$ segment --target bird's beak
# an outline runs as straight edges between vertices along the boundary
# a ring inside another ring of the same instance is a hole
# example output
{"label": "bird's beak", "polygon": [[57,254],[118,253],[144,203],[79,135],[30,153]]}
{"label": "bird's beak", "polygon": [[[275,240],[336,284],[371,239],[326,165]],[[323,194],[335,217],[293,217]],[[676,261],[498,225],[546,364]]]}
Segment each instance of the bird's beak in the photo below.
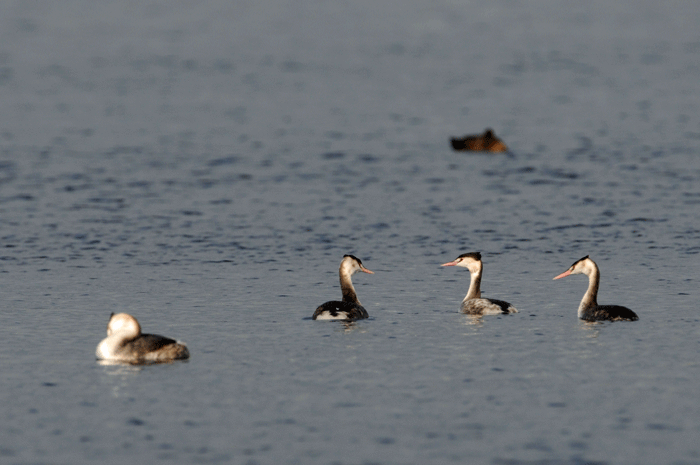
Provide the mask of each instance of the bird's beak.
{"label": "bird's beak", "polygon": [[557,280],[558,279],[563,278],[571,274],[571,268],[563,273],[553,278],[553,280]]}
{"label": "bird's beak", "polygon": [[360,267],[361,271],[362,271],[369,274],[374,274],[374,272],[370,270],[369,270],[363,266]]}
{"label": "bird's beak", "polygon": [[457,264],[457,260],[454,260],[454,261],[443,264],[440,266],[456,266]]}

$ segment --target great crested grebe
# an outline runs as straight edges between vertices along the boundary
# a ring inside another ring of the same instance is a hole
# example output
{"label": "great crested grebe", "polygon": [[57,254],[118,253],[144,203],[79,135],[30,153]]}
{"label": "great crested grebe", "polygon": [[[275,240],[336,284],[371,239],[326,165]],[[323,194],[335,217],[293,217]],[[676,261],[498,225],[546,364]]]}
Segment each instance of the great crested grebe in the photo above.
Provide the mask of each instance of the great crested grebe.
{"label": "great crested grebe", "polygon": [[504,142],[495,136],[492,129],[488,128],[481,135],[468,135],[461,138],[451,138],[451,144],[454,151],[475,151],[498,152],[506,152],[508,149]]}
{"label": "great crested grebe", "polygon": [[630,321],[635,321],[639,319],[637,315],[630,309],[624,306],[612,305],[597,305],[597,296],[600,279],[600,274],[599,269],[595,262],[587,255],[576,262],[565,272],[553,278],[555,280],[574,274],[585,274],[589,279],[589,285],[587,290],[582,299],[578,309],[578,318],[588,321],[604,321],[602,320],[617,321],[621,320]]}
{"label": "great crested grebe", "polygon": [[96,351],[96,359],[120,362],[133,363],[148,363],[167,362],[189,358],[189,352],[186,345],[169,338],[158,335],[146,334],[141,334],[141,328],[135,317],[125,313],[112,314],[107,327],[107,337],[98,344]]}
{"label": "great crested grebe", "polygon": [[453,261],[446,263],[440,266],[458,266],[466,268],[470,271],[471,276],[469,289],[461,305],[461,312],[466,314],[477,315],[487,315],[517,313],[519,311],[509,303],[504,301],[492,299],[481,298],[481,294],[480,285],[482,273],[482,267],[481,254],[478,252],[462,254]]}
{"label": "great crested grebe", "polygon": [[319,306],[315,311],[312,317],[313,320],[354,320],[368,318],[368,313],[359,301],[351,280],[351,276],[360,271],[373,275],[373,272],[364,267],[360,259],[352,255],[344,255],[343,259],[340,264],[339,273],[342,296],[342,301],[329,301]]}

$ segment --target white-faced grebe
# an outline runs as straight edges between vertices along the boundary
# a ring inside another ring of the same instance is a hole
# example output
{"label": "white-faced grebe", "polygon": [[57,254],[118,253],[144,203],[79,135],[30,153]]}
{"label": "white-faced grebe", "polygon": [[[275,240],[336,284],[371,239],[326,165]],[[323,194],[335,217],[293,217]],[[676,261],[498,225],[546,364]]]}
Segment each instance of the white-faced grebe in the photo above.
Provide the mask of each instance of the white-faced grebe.
{"label": "white-faced grebe", "polygon": [[597,305],[597,296],[600,279],[600,273],[598,267],[594,261],[586,256],[573,264],[567,271],[553,278],[555,280],[574,274],[585,274],[589,279],[589,286],[578,308],[578,318],[588,321],[598,321],[605,320],[616,321],[620,320],[633,321],[638,320],[638,316],[630,309],[624,306],[612,305]]}
{"label": "white-faced grebe", "polygon": [[107,337],[98,344],[96,351],[96,357],[101,360],[131,363],[145,363],[166,362],[185,359],[189,358],[189,352],[186,345],[169,338],[158,335],[142,334],[140,325],[134,317],[125,313],[112,313],[107,328]]}
{"label": "white-faced grebe", "polygon": [[461,312],[466,314],[477,315],[487,315],[517,313],[519,311],[509,303],[501,300],[481,298],[481,293],[480,286],[482,274],[482,268],[481,254],[478,252],[462,254],[453,261],[446,263],[440,266],[457,266],[467,268],[470,272],[471,279],[469,289],[461,305]]}
{"label": "white-faced grebe", "polygon": [[342,296],[342,301],[330,301],[323,304],[316,309],[312,317],[315,320],[352,320],[368,318],[368,313],[361,304],[354,289],[351,278],[354,274],[361,271],[369,274],[373,274],[373,272],[364,267],[360,259],[352,255],[344,255],[343,259],[340,264],[339,273]]}

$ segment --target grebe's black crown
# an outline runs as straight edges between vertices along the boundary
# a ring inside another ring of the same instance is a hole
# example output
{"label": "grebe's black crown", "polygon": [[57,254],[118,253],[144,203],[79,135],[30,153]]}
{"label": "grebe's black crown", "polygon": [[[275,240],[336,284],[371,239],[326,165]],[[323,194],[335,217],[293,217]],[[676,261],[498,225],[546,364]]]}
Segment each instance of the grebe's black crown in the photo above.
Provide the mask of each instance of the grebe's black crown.
{"label": "grebe's black crown", "polygon": [[458,257],[456,258],[466,258],[468,257],[474,259],[478,261],[481,261],[481,253],[479,252],[468,252],[470,253],[465,253],[461,255]]}
{"label": "grebe's black crown", "polygon": [[589,255],[586,255],[586,256],[578,260],[572,264],[572,267],[576,265],[578,263],[589,258]]}
{"label": "grebe's black crown", "polygon": [[349,257],[355,260],[360,264],[362,264],[362,261],[360,259],[353,255],[349,254],[345,254],[343,258]]}

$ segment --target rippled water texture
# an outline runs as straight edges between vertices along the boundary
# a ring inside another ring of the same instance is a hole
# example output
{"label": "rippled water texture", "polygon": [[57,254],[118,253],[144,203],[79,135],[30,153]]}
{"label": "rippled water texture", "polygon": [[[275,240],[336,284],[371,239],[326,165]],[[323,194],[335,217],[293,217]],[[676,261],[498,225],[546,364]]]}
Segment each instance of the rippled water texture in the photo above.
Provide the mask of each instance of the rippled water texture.
{"label": "rippled water texture", "polygon": [[[700,317],[697,309],[700,183],[700,7],[691,2],[434,2],[101,2],[16,2],[0,5],[0,261],[3,304],[0,313],[0,463],[52,463],[429,464],[700,464]],[[193,354],[189,362],[154,366],[102,366],[93,358],[111,312],[128,312],[138,318],[144,331],[181,339]],[[588,324],[577,320],[576,309],[588,283],[583,276],[551,281],[585,254],[601,267],[600,303],[627,305],[641,317],[637,323]],[[352,325],[309,320],[317,304],[340,298],[337,270],[343,253],[356,254],[375,275],[355,275],[356,290],[371,318]],[[511,301],[521,313],[479,320],[457,313],[469,282],[466,270],[438,266],[470,250],[483,252],[483,295]],[[489,126],[510,146],[506,156],[451,152],[449,137],[481,132]]]}

